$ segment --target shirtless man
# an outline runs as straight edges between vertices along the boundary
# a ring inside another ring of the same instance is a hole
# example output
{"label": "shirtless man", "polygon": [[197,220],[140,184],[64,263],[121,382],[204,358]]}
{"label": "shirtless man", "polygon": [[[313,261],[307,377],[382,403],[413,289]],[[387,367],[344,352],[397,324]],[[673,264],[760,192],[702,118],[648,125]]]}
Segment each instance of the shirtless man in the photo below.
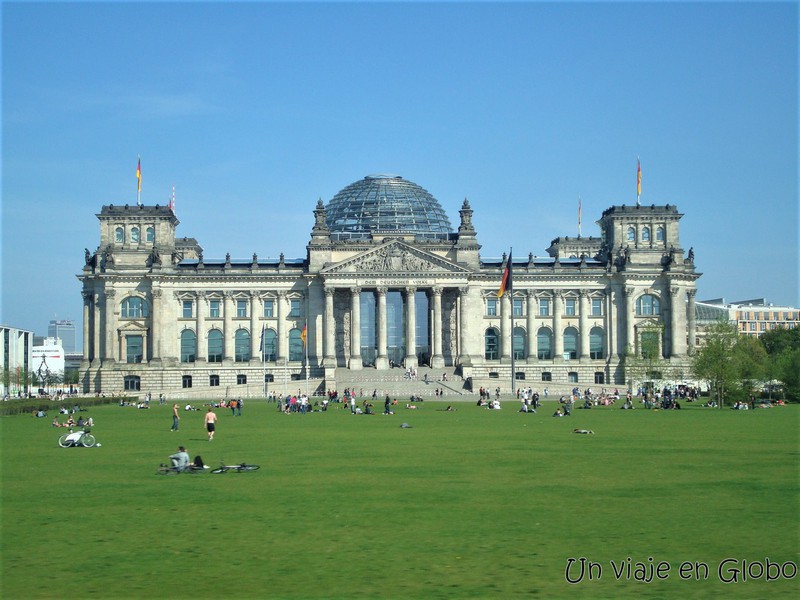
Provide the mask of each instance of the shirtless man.
{"label": "shirtless man", "polygon": [[212,408],[208,408],[208,410],[204,418],[204,425],[207,430],[208,434],[208,439],[209,441],[213,440],[214,435],[215,431],[215,424],[217,420],[217,415],[213,412]]}
{"label": "shirtless man", "polygon": [[178,405],[177,403],[173,405],[173,424],[171,430],[172,431],[177,431],[179,427],[179,420],[180,418],[178,412]]}

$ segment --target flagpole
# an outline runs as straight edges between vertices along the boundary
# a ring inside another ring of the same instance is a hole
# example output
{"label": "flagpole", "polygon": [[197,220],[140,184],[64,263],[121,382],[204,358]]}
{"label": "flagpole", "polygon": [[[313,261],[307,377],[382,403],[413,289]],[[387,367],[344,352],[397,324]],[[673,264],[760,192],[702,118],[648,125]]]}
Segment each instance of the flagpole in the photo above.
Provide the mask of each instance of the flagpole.
{"label": "flagpole", "polygon": [[513,271],[512,259],[513,255],[513,248],[511,246],[508,259],[509,281],[509,293],[511,334],[511,372],[512,381],[511,388],[513,400],[516,396],[516,383],[515,360],[514,337],[514,322]]}
{"label": "flagpole", "polygon": [[306,338],[304,341],[305,359],[306,391],[306,395],[310,401],[309,390],[309,367],[308,344],[308,329],[307,327],[308,323],[308,319],[306,315],[305,325],[304,329]]}
{"label": "flagpole", "polygon": [[581,228],[582,212],[582,208],[581,199],[579,195],[578,217],[578,235],[579,239],[581,236]]}
{"label": "flagpole", "polygon": [[262,365],[263,385],[263,389],[265,400],[267,400],[267,386],[266,375],[265,352],[265,324],[262,324],[261,341],[261,351]]}
{"label": "flagpole", "polygon": [[642,175],[641,170],[640,159],[637,155],[637,206],[640,206],[640,199],[641,189]]}

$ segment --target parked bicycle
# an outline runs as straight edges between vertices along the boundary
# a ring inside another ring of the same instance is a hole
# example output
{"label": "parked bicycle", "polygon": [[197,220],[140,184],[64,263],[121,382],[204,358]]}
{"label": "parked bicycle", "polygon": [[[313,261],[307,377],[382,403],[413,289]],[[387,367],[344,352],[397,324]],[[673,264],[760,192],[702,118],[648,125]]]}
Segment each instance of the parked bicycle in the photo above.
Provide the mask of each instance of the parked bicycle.
{"label": "parked bicycle", "polygon": [[69,447],[93,447],[96,443],[96,437],[90,434],[90,429],[85,429],[75,432],[70,431],[70,432],[61,436],[58,440],[59,446],[64,448]]}
{"label": "parked bicycle", "polygon": [[243,463],[234,465],[225,465],[224,462],[221,466],[215,469],[211,470],[211,474],[220,474],[230,472],[242,473],[243,472],[250,472],[258,470],[260,467],[259,465],[255,465]]}

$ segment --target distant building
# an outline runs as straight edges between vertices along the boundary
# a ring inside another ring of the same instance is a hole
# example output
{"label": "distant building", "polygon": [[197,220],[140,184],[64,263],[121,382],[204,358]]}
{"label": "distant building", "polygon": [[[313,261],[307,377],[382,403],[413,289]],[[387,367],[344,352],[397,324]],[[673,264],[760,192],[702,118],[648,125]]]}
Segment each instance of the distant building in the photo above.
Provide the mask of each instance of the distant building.
{"label": "distant building", "polygon": [[723,298],[703,302],[711,306],[716,306],[727,311],[729,315],[729,320],[736,324],[737,330],[740,334],[758,337],[765,332],[783,328],[790,329],[797,327],[800,322],[800,309],[795,307],[777,306],[762,298],[725,303]]}
{"label": "distant building", "polygon": [[51,320],[49,324],[47,336],[53,338],[61,338],[62,346],[66,353],[76,353],[76,325],[74,320]]}
{"label": "distant building", "polygon": [[26,380],[26,376],[29,372],[32,364],[33,332],[4,325],[0,325],[0,337],[2,342],[0,346],[0,363],[2,367],[2,377],[0,377],[0,393],[4,398],[7,394],[13,396],[26,394],[29,390]]}

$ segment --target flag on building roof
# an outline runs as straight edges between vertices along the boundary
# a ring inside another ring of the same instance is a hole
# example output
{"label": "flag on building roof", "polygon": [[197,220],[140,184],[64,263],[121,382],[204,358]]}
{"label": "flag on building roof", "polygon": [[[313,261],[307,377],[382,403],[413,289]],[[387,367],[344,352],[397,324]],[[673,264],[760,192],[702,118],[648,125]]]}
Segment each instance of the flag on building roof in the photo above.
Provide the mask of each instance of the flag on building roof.
{"label": "flag on building roof", "polygon": [[641,194],[642,186],[642,174],[640,162],[637,156],[637,205]]}
{"label": "flag on building roof", "polygon": [[137,184],[137,192],[141,192],[142,175],[141,174],[141,162],[140,157],[138,160],[136,172]]}
{"label": "flag on building roof", "polygon": [[512,251],[510,251],[508,257],[498,293],[498,298],[502,297],[506,291],[512,289]]}

